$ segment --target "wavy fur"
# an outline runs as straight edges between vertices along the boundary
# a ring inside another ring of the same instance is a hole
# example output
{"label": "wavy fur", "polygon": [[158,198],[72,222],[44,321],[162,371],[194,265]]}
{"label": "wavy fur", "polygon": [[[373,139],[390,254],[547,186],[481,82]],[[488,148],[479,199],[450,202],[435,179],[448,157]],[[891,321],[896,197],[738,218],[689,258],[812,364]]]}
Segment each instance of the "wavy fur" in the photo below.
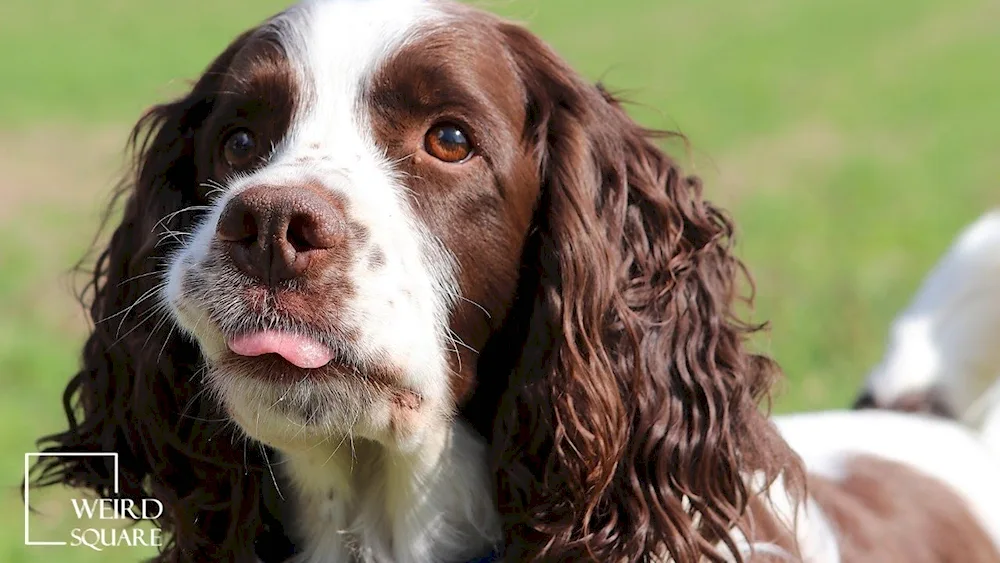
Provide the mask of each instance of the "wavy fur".
{"label": "wavy fur", "polygon": [[[732,224],[723,212],[703,199],[700,180],[686,176],[652,141],[662,135],[639,128],[608,93],[585,83],[536,38],[518,27],[504,28],[529,91],[530,127],[525,135],[536,145],[543,186],[534,235],[524,261],[520,308],[513,316],[515,340],[525,349],[513,371],[493,429],[493,449],[501,511],[513,560],[642,560],[668,553],[674,562],[724,561],[724,551],[737,552],[728,533],[744,513],[750,494],[745,481],[749,472],[760,472],[768,484],[782,471],[796,475],[796,460],[758,408],[779,372],[772,360],[746,351],[746,338],[761,327],[741,323],[733,311],[744,266],[732,253]],[[492,344],[510,350],[511,342]],[[729,550],[716,549],[721,540]]]}

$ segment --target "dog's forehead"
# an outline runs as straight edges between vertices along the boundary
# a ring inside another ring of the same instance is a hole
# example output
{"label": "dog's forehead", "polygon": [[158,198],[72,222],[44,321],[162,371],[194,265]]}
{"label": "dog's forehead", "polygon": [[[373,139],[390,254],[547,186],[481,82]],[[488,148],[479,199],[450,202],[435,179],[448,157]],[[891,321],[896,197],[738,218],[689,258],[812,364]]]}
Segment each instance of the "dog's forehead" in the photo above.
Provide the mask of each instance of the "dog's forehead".
{"label": "dog's forehead", "polygon": [[294,6],[271,20],[266,29],[276,34],[292,63],[313,90],[313,96],[327,98],[338,93],[352,93],[361,88],[384,60],[442,15],[436,5],[422,0],[312,0]]}
{"label": "dog's forehead", "polygon": [[478,9],[451,2],[416,0],[311,0],[294,6],[268,21],[258,33],[259,37],[274,37],[311,91],[312,98],[330,98],[342,94],[355,94],[364,89],[385,65],[403,52],[415,53],[424,52],[441,67],[461,67],[467,74],[465,79],[496,75],[509,80],[511,69],[504,55],[503,38],[497,28],[495,17]]}

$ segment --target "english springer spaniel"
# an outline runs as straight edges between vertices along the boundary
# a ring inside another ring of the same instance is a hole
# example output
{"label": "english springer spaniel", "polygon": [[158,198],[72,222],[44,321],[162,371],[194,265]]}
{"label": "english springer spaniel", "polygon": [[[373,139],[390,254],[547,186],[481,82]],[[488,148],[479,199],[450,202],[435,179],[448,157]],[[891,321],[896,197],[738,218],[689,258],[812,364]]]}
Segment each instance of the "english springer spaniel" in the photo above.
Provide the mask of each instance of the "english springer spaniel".
{"label": "english springer spaniel", "polygon": [[[159,523],[172,539],[159,557],[164,561],[296,560],[304,562],[625,561],[996,562],[1000,529],[1000,464],[957,424],[892,413],[831,413],[772,420],[758,409],[779,372],[772,360],[748,351],[747,338],[759,328],[736,317],[745,268],[732,252],[732,223],[654,142],[659,135],[634,123],[611,94],[587,81],[526,29],[467,6],[436,0],[313,0],[294,6],[235,39],[182,98],[150,109],[133,130],[135,167],[118,191],[125,206],[93,272],[87,303],[95,324],[84,350],[82,368],[65,391],[69,430],[44,440],[50,451],[118,451],[122,497],[156,496],[167,507]],[[38,483],[64,482],[111,495],[111,467],[98,459],[64,457],[43,462]]]}

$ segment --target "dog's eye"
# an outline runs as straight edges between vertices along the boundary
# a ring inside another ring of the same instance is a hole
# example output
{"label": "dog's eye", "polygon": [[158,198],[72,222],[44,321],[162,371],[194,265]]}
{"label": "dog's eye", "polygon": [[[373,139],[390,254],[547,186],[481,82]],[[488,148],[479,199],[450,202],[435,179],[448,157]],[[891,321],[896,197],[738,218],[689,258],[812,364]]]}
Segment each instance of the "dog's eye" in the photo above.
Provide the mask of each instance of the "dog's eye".
{"label": "dog's eye", "polygon": [[463,130],[454,124],[446,123],[435,125],[425,134],[425,151],[440,160],[449,163],[456,163],[463,162],[472,156],[474,151],[468,136]]}
{"label": "dog's eye", "polygon": [[246,129],[237,129],[228,135],[223,144],[223,156],[225,160],[232,168],[237,169],[245,168],[252,164],[258,152],[258,148],[256,140],[252,132]]}

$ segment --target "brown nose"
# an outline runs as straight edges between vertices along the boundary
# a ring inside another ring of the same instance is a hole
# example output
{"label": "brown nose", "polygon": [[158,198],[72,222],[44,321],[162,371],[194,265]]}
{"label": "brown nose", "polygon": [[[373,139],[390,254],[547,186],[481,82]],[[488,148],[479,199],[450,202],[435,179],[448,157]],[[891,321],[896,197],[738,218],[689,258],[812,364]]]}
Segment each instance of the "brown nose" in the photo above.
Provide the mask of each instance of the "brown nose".
{"label": "brown nose", "polygon": [[261,185],[246,189],[227,204],[217,224],[217,237],[224,245],[235,266],[241,271],[271,286],[303,275],[315,257],[340,242],[344,226],[343,216],[330,199],[311,187]]}

